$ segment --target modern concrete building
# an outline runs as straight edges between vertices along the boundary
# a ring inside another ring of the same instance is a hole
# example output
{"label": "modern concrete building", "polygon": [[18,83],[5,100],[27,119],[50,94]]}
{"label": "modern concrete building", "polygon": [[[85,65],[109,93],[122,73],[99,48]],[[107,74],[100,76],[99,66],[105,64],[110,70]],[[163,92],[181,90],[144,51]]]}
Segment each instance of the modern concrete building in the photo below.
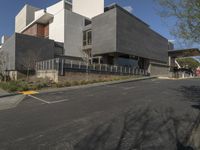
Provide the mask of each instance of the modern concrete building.
{"label": "modern concrete building", "polygon": [[148,69],[150,74],[166,74],[168,71],[168,53],[169,47],[168,40],[151,29],[148,24],[147,24],[135,16],[116,4],[114,4],[104,8],[104,0],[84,0],[84,4],[82,0],[62,0],[57,3],[45,9],[37,8],[26,4],[24,7],[15,18],[15,33],[2,44],[1,51],[7,52],[9,56],[9,61],[7,61],[7,70],[17,73],[25,70],[24,62],[26,62],[30,55],[35,55],[37,61],[61,57],[66,57],[72,59],[80,59],[85,58],[82,60],[92,63],[98,63],[123,66],[128,66],[137,67],[143,69]]}

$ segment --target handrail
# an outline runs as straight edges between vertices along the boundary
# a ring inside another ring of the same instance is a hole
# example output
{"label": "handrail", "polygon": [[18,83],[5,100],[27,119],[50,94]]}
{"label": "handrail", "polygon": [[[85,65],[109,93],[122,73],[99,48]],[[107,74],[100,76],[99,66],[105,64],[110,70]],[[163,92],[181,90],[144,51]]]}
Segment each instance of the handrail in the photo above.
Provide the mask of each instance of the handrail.
{"label": "handrail", "polygon": [[123,74],[128,74],[143,75],[147,75],[147,70],[142,69],[134,67],[128,66],[122,66],[103,64],[88,64],[83,61],[72,60],[64,58],[57,58],[48,60],[41,61],[36,63],[36,69],[37,71],[42,70],[56,70],[62,73],[60,74],[63,75],[64,73],[64,69],[79,70],[85,70],[87,73],[88,71],[95,72],[93,71],[100,72],[116,73]]}

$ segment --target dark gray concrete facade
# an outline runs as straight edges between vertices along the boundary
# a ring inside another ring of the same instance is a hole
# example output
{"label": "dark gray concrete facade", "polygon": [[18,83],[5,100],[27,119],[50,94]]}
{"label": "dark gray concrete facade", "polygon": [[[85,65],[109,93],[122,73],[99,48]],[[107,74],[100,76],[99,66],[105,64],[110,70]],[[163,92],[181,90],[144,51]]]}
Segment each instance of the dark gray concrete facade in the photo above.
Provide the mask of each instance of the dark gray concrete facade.
{"label": "dark gray concrete facade", "polygon": [[92,51],[93,55],[102,55],[112,53],[126,54],[129,55],[136,56],[165,63],[167,62],[168,56],[168,40],[152,30],[148,25],[122,8],[118,5],[114,5],[114,7],[102,14],[92,19],[92,30],[93,34]]}
{"label": "dark gray concrete facade", "polygon": [[52,40],[41,38],[25,35],[17,33],[16,33],[10,37],[3,45],[1,50],[7,54],[8,54],[7,69],[7,70],[18,71],[27,70],[25,69],[29,66],[32,67],[34,62],[35,61],[47,60],[48,59],[54,58],[54,52],[55,48],[54,45],[54,41]]}
{"label": "dark gray concrete facade", "polygon": [[117,11],[116,9],[112,9],[112,10],[105,12],[105,13],[93,18],[92,21],[92,53],[93,55],[104,54],[115,52],[117,51],[117,30],[117,21],[116,19],[117,15]]}

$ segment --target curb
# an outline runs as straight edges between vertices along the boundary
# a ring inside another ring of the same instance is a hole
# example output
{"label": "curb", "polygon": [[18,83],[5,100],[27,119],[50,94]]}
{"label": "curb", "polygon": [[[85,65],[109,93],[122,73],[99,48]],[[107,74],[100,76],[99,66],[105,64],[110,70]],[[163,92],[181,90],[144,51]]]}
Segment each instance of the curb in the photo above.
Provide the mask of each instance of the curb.
{"label": "curb", "polygon": [[[46,89],[42,90],[36,92],[43,93],[47,93],[56,92],[70,90],[80,89],[94,87],[102,86],[106,85],[110,85],[124,83],[133,82],[145,80],[155,79],[159,77],[156,76],[152,76],[154,77],[145,77],[141,78],[129,79],[125,80],[113,81],[106,82],[96,83],[85,85],[74,86],[70,87],[66,87],[51,89],[52,88],[45,90]],[[8,93],[10,94],[1,95],[0,98],[10,97],[18,95],[24,95],[20,93]]]}
{"label": "curb", "polygon": [[200,78],[193,77],[183,78],[177,78],[163,77],[158,77],[158,79],[169,80],[182,80],[195,79],[200,79]]}
{"label": "curb", "polygon": [[86,85],[82,85],[69,87],[65,87],[52,89],[43,90],[37,91],[40,93],[47,93],[56,92],[70,90],[80,89],[94,87],[102,86],[106,85],[110,85],[123,83],[134,82],[145,80],[155,79],[159,77],[156,76],[151,76],[153,77],[147,77],[132,79],[123,80],[115,81],[103,82],[99,83],[95,83]]}
{"label": "curb", "polygon": [[23,94],[17,93],[11,93],[9,94],[1,95],[0,98],[11,97],[12,96],[21,95]]}

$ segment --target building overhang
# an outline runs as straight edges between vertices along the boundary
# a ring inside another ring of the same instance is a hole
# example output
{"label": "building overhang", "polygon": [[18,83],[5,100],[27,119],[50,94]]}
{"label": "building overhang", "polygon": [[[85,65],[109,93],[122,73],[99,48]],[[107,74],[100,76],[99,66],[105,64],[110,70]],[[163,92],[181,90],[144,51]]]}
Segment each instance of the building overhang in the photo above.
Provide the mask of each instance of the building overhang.
{"label": "building overhang", "polygon": [[49,13],[48,13],[45,11],[43,11],[43,13],[36,17],[34,21],[33,21],[27,26],[23,29],[22,29],[21,33],[28,29],[30,27],[35,24],[48,24],[50,21],[51,20],[55,17],[51,14]]}
{"label": "building overhang", "polygon": [[191,57],[200,56],[200,50],[197,48],[193,48],[189,49],[185,49],[173,50],[168,51],[168,55],[171,57],[175,58],[186,57]]}

